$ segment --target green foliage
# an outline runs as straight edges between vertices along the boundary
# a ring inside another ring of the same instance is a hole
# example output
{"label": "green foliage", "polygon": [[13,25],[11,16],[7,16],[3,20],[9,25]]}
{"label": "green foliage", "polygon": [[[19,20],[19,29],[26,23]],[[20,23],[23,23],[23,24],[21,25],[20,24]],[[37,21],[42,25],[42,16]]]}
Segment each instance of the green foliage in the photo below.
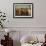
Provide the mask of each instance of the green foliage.
{"label": "green foliage", "polygon": [[0,25],[3,29],[3,22],[6,20],[6,16],[4,12],[0,12]]}

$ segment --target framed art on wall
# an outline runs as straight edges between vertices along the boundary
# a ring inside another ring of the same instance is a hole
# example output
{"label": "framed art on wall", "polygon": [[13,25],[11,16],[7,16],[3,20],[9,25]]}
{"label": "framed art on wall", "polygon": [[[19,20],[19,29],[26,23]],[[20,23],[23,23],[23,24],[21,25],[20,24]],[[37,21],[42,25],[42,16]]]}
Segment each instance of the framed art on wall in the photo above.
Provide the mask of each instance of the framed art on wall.
{"label": "framed art on wall", "polygon": [[33,3],[13,3],[13,18],[17,17],[21,18],[19,17],[24,17],[22,18],[27,17],[31,17],[32,19],[33,15]]}

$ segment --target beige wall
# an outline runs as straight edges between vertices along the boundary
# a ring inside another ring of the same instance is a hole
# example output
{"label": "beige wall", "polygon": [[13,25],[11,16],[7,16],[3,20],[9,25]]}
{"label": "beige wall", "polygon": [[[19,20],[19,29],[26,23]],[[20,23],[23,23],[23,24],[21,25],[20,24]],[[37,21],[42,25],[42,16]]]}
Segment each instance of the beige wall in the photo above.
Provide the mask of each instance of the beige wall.
{"label": "beige wall", "polygon": [[[37,32],[41,31],[45,31],[44,33],[46,33],[46,5],[44,4],[46,4],[46,0],[0,0],[0,10],[3,10],[1,11],[6,12],[6,14],[7,18],[6,16],[7,20],[10,20],[4,23],[6,24],[4,24],[6,28],[7,27],[14,30],[11,31],[15,30],[13,31],[21,31],[20,34],[20,36],[25,34],[26,33],[27,35],[28,31],[30,33],[32,31],[39,31]],[[33,14],[34,18],[13,18],[13,3],[33,3]],[[25,33],[22,31],[27,31]],[[12,29],[12,27],[13,27],[13,28]],[[16,33],[16,35],[17,35],[17,34]]]}
{"label": "beige wall", "polygon": [[[27,1],[23,0],[0,0],[0,10],[4,11],[5,12],[6,12],[7,19],[10,21],[6,23],[5,26],[8,27],[46,27],[46,7],[45,3],[46,5],[46,0],[25,0]],[[34,18],[13,18],[13,3],[33,3],[33,14]]]}

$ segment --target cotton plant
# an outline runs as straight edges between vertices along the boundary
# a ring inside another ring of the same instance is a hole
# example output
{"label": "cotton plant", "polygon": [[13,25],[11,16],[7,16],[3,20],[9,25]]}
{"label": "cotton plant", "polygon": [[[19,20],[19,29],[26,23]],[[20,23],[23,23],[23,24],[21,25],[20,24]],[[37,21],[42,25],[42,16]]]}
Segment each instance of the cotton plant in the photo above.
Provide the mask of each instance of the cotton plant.
{"label": "cotton plant", "polygon": [[3,24],[6,19],[6,17],[5,13],[0,11],[0,27],[4,28],[3,27],[4,24]]}

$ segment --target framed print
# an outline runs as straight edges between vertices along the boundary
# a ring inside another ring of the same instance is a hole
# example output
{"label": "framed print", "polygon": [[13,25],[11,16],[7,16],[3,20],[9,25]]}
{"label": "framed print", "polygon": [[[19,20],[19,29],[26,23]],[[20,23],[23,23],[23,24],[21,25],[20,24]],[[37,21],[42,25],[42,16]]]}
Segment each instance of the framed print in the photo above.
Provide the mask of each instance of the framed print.
{"label": "framed print", "polygon": [[33,3],[13,3],[13,18],[18,17],[24,17],[22,18],[27,17],[33,17]]}

